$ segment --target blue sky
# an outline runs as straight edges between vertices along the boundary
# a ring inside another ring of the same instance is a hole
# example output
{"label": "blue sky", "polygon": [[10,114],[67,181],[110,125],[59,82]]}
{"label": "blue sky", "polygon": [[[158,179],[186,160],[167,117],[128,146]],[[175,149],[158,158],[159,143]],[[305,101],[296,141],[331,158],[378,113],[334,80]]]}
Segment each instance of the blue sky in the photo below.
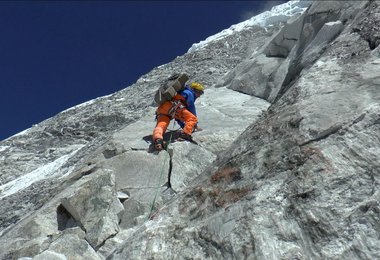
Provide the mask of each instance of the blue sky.
{"label": "blue sky", "polygon": [[0,82],[1,86],[0,105],[0,141],[30,127],[68,108],[100,96],[111,94],[132,84],[140,77],[155,67],[169,62],[176,57],[185,54],[193,43],[197,43],[218,32],[285,1],[0,1]]}

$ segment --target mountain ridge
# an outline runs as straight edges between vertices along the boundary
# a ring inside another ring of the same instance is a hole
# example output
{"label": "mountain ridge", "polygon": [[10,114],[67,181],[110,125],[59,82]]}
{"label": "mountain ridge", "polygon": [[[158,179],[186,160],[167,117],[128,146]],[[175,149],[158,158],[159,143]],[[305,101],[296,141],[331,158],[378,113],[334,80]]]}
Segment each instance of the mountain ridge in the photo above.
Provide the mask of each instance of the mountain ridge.
{"label": "mountain ridge", "polygon": [[[377,29],[379,6],[375,1],[345,2],[338,1],[322,2],[314,1],[304,13],[270,29],[253,26],[222,39],[209,42],[205,47],[186,54],[145,74],[131,87],[114,94],[64,112],[43,122],[28,132],[1,143],[2,183],[8,183],[69,153],[74,155],[58,169],[66,174],[46,178],[8,196],[2,197],[0,257],[6,259],[76,259],[168,259],[335,259],[345,257],[351,259],[370,259],[378,256],[378,189],[380,160],[379,133],[379,85],[377,72],[380,67]],[[152,104],[154,89],[173,71],[183,71],[208,86],[198,105],[199,120],[205,130],[193,134],[199,146],[189,143],[171,143],[167,151],[156,154],[151,152],[150,144],[154,110]]]}

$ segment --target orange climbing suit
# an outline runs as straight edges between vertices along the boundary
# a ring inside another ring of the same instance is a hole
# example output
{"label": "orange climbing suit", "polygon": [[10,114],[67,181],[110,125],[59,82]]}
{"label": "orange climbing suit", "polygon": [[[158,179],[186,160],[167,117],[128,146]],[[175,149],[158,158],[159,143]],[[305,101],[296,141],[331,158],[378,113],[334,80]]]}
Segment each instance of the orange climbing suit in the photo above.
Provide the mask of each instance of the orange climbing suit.
{"label": "orange climbing suit", "polygon": [[156,111],[157,119],[157,123],[155,128],[153,132],[153,142],[157,139],[163,139],[163,134],[165,133],[170,122],[174,118],[183,121],[185,125],[182,132],[186,134],[191,135],[198,121],[197,117],[188,110],[184,104],[186,102],[184,97],[178,94],[173,97],[172,101],[167,101],[162,104],[158,107]]}

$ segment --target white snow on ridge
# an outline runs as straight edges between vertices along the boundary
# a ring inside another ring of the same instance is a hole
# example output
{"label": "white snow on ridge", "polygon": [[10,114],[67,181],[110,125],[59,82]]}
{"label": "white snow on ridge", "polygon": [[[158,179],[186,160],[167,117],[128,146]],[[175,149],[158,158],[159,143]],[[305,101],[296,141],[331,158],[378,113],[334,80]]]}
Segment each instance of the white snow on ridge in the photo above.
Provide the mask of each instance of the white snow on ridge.
{"label": "white snow on ridge", "polygon": [[[85,107],[94,103],[98,100],[112,96],[112,94],[108,94],[110,95],[101,96],[97,98],[84,102],[74,106],[62,111],[62,112],[59,113],[64,113],[72,110],[80,108]],[[4,141],[17,136],[21,136],[26,134],[33,128],[31,127],[22,131],[7,138],[3,140],[0,140],[0,142],[3,141]],[[33,126],[35,126],[34,124]]]}
{"label": "white snow on ridge", "polygon": [[187,52],[190,53],[197,50],[202,48],[211,42],[223,38],[236,32],[241,31],[249,27],[254,25],[264,27],[264,28],[270,26],[275,23],[280,22],[286,22],[290,18],[296,14],[300,14],[304,12],[311,3],[311,1],[297,0],[293,0],[274,7],[269,11],[266,11],[247,20],[237,24],[233,25],[229,28],[209,37],[205,40],[198,43],[193,44],[191,48]]}
{"label": "white snow on ridge", "polygon": [[85,102],[79,104],[69,108],[61,112],[62,113],[68,112],[68,111],[80,108],[85,107],[92,104],[101,99],[106,98],[112,96],[112,94],[108,94],[108,95],[101,96]]}
{"label": "white snow on ridge", "polygon": [[10,147],[11,146],[0,146],[0,152],[2,152],[6,150],[6,149]]}
{"label": "white snow on ridge", "polygon": [[29,128],[28,128],[24,130],[9,137],[3,140],[0,140],[0,142],[8,140],[11,138],[19,136],[21,136],[28,133],[32,127],[31,127]]}
{"label": "white snow on ridge", "polygon": [[54,161],[40,167],[36,169],[31,172],[24,175],[1,186],[0,187],[0,199],[4,198],[17,192],[31,185],[36,182],[46,178],[56,177],[54,176],[60,175],[60,169],[67,161],[71,157],[85,145],[76,145],[71,153],[66,155],[62,156]]}

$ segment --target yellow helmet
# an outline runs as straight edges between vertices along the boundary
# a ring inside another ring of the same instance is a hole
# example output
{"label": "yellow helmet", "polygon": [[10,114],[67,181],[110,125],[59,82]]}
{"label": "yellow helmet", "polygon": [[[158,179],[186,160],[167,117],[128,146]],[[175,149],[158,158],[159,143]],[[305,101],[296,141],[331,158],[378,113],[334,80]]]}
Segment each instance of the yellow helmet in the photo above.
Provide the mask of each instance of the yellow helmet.
{"label": "yellow helmet", "polygon": [[190,85],[191,88],[195,90],[200,92],[204,92],[205,87],[201,84],[197,82],[192,82]]}

